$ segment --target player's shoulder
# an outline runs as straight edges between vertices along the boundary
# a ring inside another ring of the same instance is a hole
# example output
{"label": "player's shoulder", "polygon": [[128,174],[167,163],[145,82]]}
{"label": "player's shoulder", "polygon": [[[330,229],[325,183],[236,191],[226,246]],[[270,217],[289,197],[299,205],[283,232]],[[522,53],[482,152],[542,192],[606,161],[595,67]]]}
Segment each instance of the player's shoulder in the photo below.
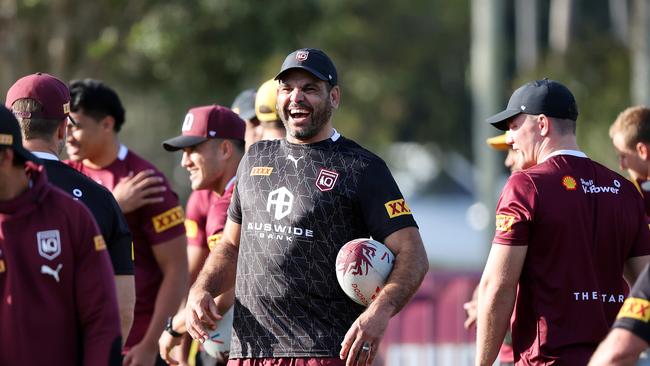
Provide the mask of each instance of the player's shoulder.
{"label": "player's shoulder", "polygon": [[65,186],[73,186],[85,191],[88,191],[101,197],[112,197],[111,191],[91,179],[71,166],[62,162],[56,161],[50,161],[48,160],[43,162],[51,183],[60,188],[65,188],[56,183],[59,181],[65,181]]}
{"label": "player's shoulder", "polygon": [[353,158],[363,163],[361,165],[370,166],[376,165],[383,166],[387,166],[384,160],[376,154],[361,145],[354,140],[341,136],[334,142],[335,150],[340,153]]}
{"label": "player's shoulder", "polygon": [[282,148],[282,139],[275,139],[273,140],[261,140],[256,142],[249,147],[247,154],[250,156],[252,156],[269,151],[276,151]]}

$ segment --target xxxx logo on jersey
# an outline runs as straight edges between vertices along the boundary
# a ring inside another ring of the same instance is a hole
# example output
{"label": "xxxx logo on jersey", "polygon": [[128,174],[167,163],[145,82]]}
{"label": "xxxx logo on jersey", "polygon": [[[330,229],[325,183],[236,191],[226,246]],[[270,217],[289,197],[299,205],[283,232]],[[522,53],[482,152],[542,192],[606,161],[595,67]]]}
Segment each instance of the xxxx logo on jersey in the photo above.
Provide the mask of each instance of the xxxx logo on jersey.
{"label": "xxxx logo on jersey", "polygon": [[250,174],[252,176],[268,176],[272,173],[273,169],[273,167],[253,167]]}
{"label": "xxxx logo on jersey", "polygon": [[209,250],[212,251],[213,249],[218,243],[221,239],[222,237],[222,233],[218,233],[208,237],[207,241]]}
{"label": "xxxx logo on jersey", "polygon": [[404,215],[411,215],[412,213],[410,209],[406,203],[404,199],[400,199],[396,200],[393,200],[385,203],[385,207],[390,218],[393,218]]}
{"label": "xxxx logo on jersey", "polygon": [[630,297],[626,299],[617,316],[617,318],[630,318],[634,319],[648,323],[650,319],[650,302],[647,300],[639,298]]}
{"label": "xxxx logo on jersey", "polygon": [[175,207],[160,214],[152,218],[152,220],[155,232],[158,233],[162,232],[166,230],[184,222],[184,214],[182,209],[179,205]]}
{"label": "xxxx logo on jersey", "polygon": [[6,268],[4,260],[0,259],[0,273],[4,273],[6,270]]}
{"label": "xxxx logo on jersey", "polygon": [[500,215],[496,215],[496,229],[497,231],[508,232],[510,231],[513,224],[515,220],[514,216],[507,215],[503,215],[499,214]]}
{"label": "xxxx logo on jersey", "polygon": [[184,223],[186,231],[186,236],[189,238],[195,239],[197,237],[198,233],[198,224],[196,221],[189,219],[185,219]]}
{"label": "xxxx logo on jersey", "polygon": [[105,250],[106,248],[106,244],[102,235],[97,235],[92,239],[94,240],[95,250],[98,251]]}

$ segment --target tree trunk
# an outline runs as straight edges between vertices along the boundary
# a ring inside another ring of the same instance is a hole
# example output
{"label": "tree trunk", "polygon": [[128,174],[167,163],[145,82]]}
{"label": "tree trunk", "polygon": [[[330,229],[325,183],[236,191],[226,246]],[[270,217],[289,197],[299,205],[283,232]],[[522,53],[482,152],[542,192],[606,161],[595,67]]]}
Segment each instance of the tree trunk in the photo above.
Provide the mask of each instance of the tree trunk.
{"label": "tree trunk", "polygon": [[538,0],[515,0],[515,25],[516,29],[515,33],[516,49],[516,65],[518,72],[526,72],[532,70],[536,67],[538,56],[539,40],[538,33]]}
{"label": "tree trunk", "polygon": [[650,86],[650,38],[649,34],[650,30],[650,6],[647,0],[635,0],[633,4],[633,24],[631,44],[631,57],[632,61],[631,76],[631,94],[633,103],[637,105],[643,105],[650,106],[650,94],[649,90]]}
{"label": "tree trunk", "polygon": [[573,15],[573,0],[551,0],[550,6],[549,27],[549,45],[551,50],[558,55],[564,55],[568,49],[570,41]]}

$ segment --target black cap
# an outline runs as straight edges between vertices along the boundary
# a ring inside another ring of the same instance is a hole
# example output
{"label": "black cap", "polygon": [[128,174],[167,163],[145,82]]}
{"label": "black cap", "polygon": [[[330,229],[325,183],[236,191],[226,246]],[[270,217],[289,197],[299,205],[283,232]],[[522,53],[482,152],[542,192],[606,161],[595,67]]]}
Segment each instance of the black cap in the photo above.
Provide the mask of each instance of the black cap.
{"label": "black cap", "polygon": [[250,120],[256,117],[255,107],[256,91],[255,89],[246,89],[237,95],[231,106],[231,110],[238,114],[242,119],[246,120]]}
{"label": "black cap", "polygon": [[27,160],[39,163],[39,159],[23,147],[22,142],[22,137],[19,124],[13,113],[3,106],[0,106],[0,146],[7,146],[13,149],[15,153]]}
{"label": "black cap", "polygon": [[337,85],[338,81],[336,68],[331,60],[322,50],[310,48],[303,48],[293,52],[286,57],[279,72],[274,79],[278,80],[285,71],[297,68],[303,69],[309,72],[321,80],[329,82],[332,86]]}
{"label": "black cap", "polygon": [[578,116],[578,110],[574,96],[568,88],[559,82],[545,78],[545,79],[530,82],[515,90],[510,98],[505,110],[486,119],[486,121],[498,129],[505,131],[508,130],[508,120],[513,117],[521,113],[533,115],[544,114],[551,117],[576,121]]}

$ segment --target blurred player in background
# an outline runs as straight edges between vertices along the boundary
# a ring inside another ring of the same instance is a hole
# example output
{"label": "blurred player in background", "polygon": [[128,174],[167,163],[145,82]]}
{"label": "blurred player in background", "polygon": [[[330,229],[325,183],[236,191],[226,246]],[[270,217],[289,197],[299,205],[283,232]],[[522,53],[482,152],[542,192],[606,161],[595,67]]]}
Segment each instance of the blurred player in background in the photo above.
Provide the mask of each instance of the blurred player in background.
{"label": "blurred player in background", "polygon": [[272,79],[263,83],[258,89],[255,101],[255,113],[262,129],[261,140],[266,140],[283,139],[286,135],[286,131],[284,125],[277,112],[277,103],[278,81],[274,79]]}
{"label": "blurred player in background", "polygon": [[[230,109],[216,105],[191,108],[188,112],[183,123],[181,135],[163,142],[163,147],[168,151],[184,150],[181,164],[190,174],[191,186],[193,190],[210,190],[213,194],[208,202],[208,212],[201,228],[196,221],[187,226],[188,236],[188,254],[190,261],[190,273],[193,281],[196,278],[206,259],[210,250],[219,244],[226,221],[228,208],[235,184],[237,168],[244,153],[246,123]],[[161,356],[173,365],[178,361],[168,354],[170,349],[180,343],[180,337],[185,331],[185,309],[181,309],[168,323],[168,327],[159,340]],[[215,299],[220,314],[224,314],[234,303],[234,288]],[[207,353],[202,353],[203,366],[208,362],[216,363]],[[200,241],[198,235],[190,235],[195,232],[204,232],[205,241]],[[222,355],[221,364],[227,362],[227,355]]]}
{"label": "blurred player in background", "polygon": [[[125,113],[118,95],[101,81],[86,79],[70,83],[70,90],[72,98],[71,115],[77,124],[69,123],[69,133],[66,146],[68,155],[72,160],[67,163],[113,192],[125,215],[133,237],[136,278],[136,301],[133,326],[125,345],[125,366],[136,365],[150,366],[156,364],[165,365],[158,355],[158,339],[165,326],[167,318],[176,312],[187,289],[188,277],[184,214],[177,197],[162,174],[151,164],[131,151],[119,141],[118,134],[124,122]],[[124,196],[137,199],[123,200]],[[152,187],[148,184],[161,184]]]}
{"label": "blurred player in background", "polygon": [[246,151],[254,143],[260,140],[263,131],[259,121],[256,115],[255,107],[256,95],[256,89],[248,89],[241,92],[235,99],[232,104],[231,109],[236,113],[246,122]]}
{"label": "blurred player in background", "polygon": [[[12,113],[0,106],[0,300],[0,365],[53,365],[116,366],[120,364],[120,321],[111,265],[104,241],[93,218],[86,207],[48,182],[43,167],[33,163],[39,160],[22,146],[20,128]],[[69,102],[55,104],[53,100],[32,117],[62,120],[67,116]]]}

